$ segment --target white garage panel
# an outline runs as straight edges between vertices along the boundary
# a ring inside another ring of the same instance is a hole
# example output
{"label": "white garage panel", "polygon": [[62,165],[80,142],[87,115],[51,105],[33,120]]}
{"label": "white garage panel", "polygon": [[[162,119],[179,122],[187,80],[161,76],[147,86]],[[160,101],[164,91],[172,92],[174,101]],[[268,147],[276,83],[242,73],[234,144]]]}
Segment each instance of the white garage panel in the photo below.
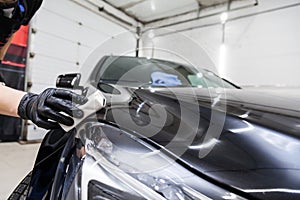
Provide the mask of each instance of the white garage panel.
{"label": "white garage panel", "polygon": [[[88,10],[69,0],[44,0],[43,5],[31,22],[31,27],[36,33],[30,35],[30,47],[29,51],[35,55],[28,60],[28,70],[27,75],[28,81],[32,82],[32,87],[28,90],[35,93],[40,93],[46,88],[51,87],[55,87],[55,82],[57,75],[65,73],[72,73],[80,71],[82,65],[90,53],[100,44],[115,35],[125,31],[123,28],[105,19],[99,15]],[[45,130],[33,128],[33,125],[29,125],[27,139],[30,140],[40,139],[45,135]],[[136,46],[135,39],[132,34],[127,44],[131,50]],[[118,43],[114,46],[110,46],[111,51],[118,48]]]}
{"label": "white garage panel", "polygon": [[[225,42],[222,46],[222,25],[220,21],[220,15],[213,16],[179,26],[172,26],[182,33],[190,37],[200,46],[205,50],[215,65],[220,75],[240,85],[270,86],[274,85],[289,86],[300,86],[299,74],[300,54],[300,24],[298,20],[300,17],[300,0],[259,0],[258,6],[246,8],[229,12],[225,30]],[[170,36],[159,36],[155,41],[160,45]],[[190,58],[198,58],[194,51],[186,49],[186,52],[191,51]],[[189,24],[197,28],[183,31]],[[174,39],[174,49],[179,41]],[[167,45],[172,47],[172,43]]]}
{"label": "white garage panel", "polygon": [[[206,68],[207,68],[217,73],[219,72],[219,61],[220,47],[222,35],[222,29],[221,25],[217,26],[212,26],[201,28],[200,31],[197,29],[193,31],[186,32],[183,34],[185,34],[189,37],[193,38],[193,41],[199,45],[206,52],[208,57],[210,58],[213,63],[213,67],[208,68],[208,66],[200,66]],[[198,55],[194,55],[195,59],[199,59],[200,58],[196,56]]]}
{"label": "white garage panel", "polygon": [[[217,73],[218,72],[215,64],[208,51],[216,51],[210,47],[212,47],[213,42],[217,43],[216,46],[219,46],[219,41],[214,41],[213,36],[210,41],[209,48],[204,48],[205,42],[200,42],[202,37],[198,34],[193,36],[191,35],[180,33],[175,33],[168,35],[155,37],[153,40],[145,38],[144,41],[149,41],[143,44],[143,56],[176,61],[180,63],[185,63],[190,64],[196,67],[209,69]],[[206,29],[202,29],[201,33],[208,37],[211,32],[210,28]],[[213,28],[212,32],[216,32]],[[209,39],[209,37],[204,38]]]}
{"label": "white garage panel", "polygon": [[229,22],[226,29],[226,41],[228,48],[228,59],[226,65],[226,75],[230,77],[240,84],[247,85],[300,85],[300,80],[299,78],[300,70],[299,66],[300,62],[300,42],[299,38],[300,32],[300,25],[298,21],[300,14],[300,6],[298,6],[277,11],[235,21]]}
{"label": "white garage panel", "polygon": [[84,8],[77,5],[69,0],[45,0],[40,10],[32,21],[31,27],[35,29],[36,33],[31,35],[31,45],[30,52],[34,53],[35,57],[29,60],[29,70],[31,73],[27,75],[33,83],[32,92],[40,92],[44,87],[51,86],[53,87],[55,79],[58,74],[78,71],[81,65],[92,50],[101,43],[114,35],[124,31],[123,28]]}

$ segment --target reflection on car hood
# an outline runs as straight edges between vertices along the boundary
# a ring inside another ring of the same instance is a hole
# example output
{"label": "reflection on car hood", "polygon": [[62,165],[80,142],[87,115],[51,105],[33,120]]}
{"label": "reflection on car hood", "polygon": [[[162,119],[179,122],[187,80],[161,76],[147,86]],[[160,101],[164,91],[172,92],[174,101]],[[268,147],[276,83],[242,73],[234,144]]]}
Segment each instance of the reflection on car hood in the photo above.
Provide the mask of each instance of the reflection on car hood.
{"label": "reflection on car hood", "polygon": [[[182,164],[198,173],[207,175],[218,181],[252,194],[258,198],[271,199],[282,199],[288,194],[291,199],[300,199],[300,162],[299,158],[300,152],[300,99],[292,98],[278,94],[241,90],[226,90],[187,88],[150,88],[134,90],[128,89],[129,93],[133,93],[131,102],[129,104],[130,112],[121,117],[125,122],[125,129],[141,132],[125,121],[129,119],[143,125],[151,124],[147,115],[147,110],[137,116],[131,114],[141,110],[145,102],[149,105],[160,104],[165,108],[168,114],[164,128],[157,134],[149,139],[162,147],[168,146],[170,142],[177,143],[176,147],[171,147],[167,149],[176,154],[178,149],[187,149],[178,159]],[[187,133],[196,127],[189,127],[193,120],[197,120],[198,127],[197,134],[191,144],[187,145],[184,141],[185,137],[175,139],[178,132],[178,124],[184,124]],[[197,101],[198,111],[191,109],[189,115],[181,115],[180,110],[180,102],[185,102],[183,106],[188,107],[194,104],[193,99]],[[207,135],[212,133],[208,131],[210,126],[222,126],[220,134],[207,140]],[[213,111],[217,119],[225,116],[224,124],[218,121],[211,122]],[[113,122],[113,117],[108,110],[106,120]],[[206,156],[199,156],[208,149]],[[200,120],[193,117],[200,114]],[[111,110],[120,109],[111,107]]]}
{"label": "reflection on car hood", "polygon": [[280,113],[285,111],[283,110],[290,111],[295,111],[300,112],[300,89],[294,91],[293,95],[289,95],[283,92],[281,93],[269,91],[262,90],[256,89],[258,90],[242,89],[221,89],[223,88],[218,89],[214,88],[210,89],[194,88],[173,88],[172,90],[164,89],[160,89],[158,88],[154,90],[163,94],[172,93],[174,90],[177,95],[188,96],[192,96],[197,95],[200,101],[205,98],[212,99],[221,95],[222,99],[227,101],[227,103],[235,103],[247,105],[253,105],[251,107],[260,106],[260,108],[267,107],[271,109],[280,109]]}

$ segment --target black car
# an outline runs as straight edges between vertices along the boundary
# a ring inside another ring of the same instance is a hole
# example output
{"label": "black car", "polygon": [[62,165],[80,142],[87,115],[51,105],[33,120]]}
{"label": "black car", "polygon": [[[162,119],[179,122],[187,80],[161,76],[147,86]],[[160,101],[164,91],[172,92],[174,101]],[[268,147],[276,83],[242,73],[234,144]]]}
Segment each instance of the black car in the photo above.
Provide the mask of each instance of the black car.
{"label": "black car", "polygon": [[190,65],[164,60],[122,56],[106,56],[98,60],[85,85],[78,86],[79,74],[61,76],[57,85],[81,90],[88,95],[96,90],[104,94],[106,106],[98,109],[96,113],[88,116],[74,128],[66,133],[63,129],[51,130],[45,137],[40,148],[33,171],[24,179],[9,199],[51,199],[122,199],[126,200],[145,199],[168,199],[172,200],[219,199],[300,199],[300,108],[298,99],[243,89],[205,69],[198,69]]}

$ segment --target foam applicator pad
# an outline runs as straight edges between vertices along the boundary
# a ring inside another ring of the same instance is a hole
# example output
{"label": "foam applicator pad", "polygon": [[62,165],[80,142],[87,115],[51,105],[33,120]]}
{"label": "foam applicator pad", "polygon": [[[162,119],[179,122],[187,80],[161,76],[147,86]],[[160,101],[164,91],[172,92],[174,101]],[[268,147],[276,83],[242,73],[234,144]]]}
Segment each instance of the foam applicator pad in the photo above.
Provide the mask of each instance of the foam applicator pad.
{"label": "foam applicator pad", "polygon": [[88,116],[96,112],[102,108],[106,105],[106,100],[102,93],[98,90],[88,96],[88,102],[83,105],[78,106],[78,108],[82,110],[84,112],[84,116],[83,117],[79,119],[77,118],[73,118],[74,122],[75,123],[71,126],[68,126],[61,124],[60,125],[62,128],[63,129],[67,132],[74,128],[75,127]]}

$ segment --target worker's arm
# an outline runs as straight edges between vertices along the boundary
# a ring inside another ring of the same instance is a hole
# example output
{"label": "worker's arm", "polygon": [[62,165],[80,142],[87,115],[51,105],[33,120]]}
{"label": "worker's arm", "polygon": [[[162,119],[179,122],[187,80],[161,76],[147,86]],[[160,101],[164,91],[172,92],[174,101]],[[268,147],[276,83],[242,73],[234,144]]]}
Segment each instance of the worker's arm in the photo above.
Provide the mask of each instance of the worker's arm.
{"label": "worker's arm", "polygon": [[40,127],[48,129],[52,129],[60,127],[58,123],[63,124],[69,126],[73,125],[74,121],[72,117],[78,118],[82,118],[84,116],[83,111],[79,109],[76,105],[79,104],[81,105],[86,103],[88,99],[85,97],[68,90],[66,90],[51,88],[47,89],[40,94],[36,94],[28,93],[20,91],[7,87],[3,85],[0,85],[0,114],[2,114],[16,117],[20,117],[24,119],[28,119]]}
{"label": "worker's arm", "polygon": [[[18,117],[18,106],[22,97],[27,93],[20,91],[5,86],[0,83],[0,114],[2,114],[11,116]],[[5,11],[6,10],[11,10],[6,8],[14,8],[17,1],[18,0],[0,0],[0,5],[1,11],[0,9],[2,23],[1,24],[0,29],[2,28],[1,32],[0,30],[1,35],[0,40],[0,63],[4,57],[7,50],[11,43],[13,37],[13,33],[8,39],[7,34],[8,36],[10,32],[14,31],[6,28],[6,23],[2,22],[5,21],[7,17]],[[1,26],[3,25],[4,27]]]}
{"label": "worker's arm", "polygon": [[21,91],[16,90],[5,86],[4,85],[0,85],[0,114],[8,115],[11,116],[18,117],[18,108],[20,101],[22,98],[26,93]]}

